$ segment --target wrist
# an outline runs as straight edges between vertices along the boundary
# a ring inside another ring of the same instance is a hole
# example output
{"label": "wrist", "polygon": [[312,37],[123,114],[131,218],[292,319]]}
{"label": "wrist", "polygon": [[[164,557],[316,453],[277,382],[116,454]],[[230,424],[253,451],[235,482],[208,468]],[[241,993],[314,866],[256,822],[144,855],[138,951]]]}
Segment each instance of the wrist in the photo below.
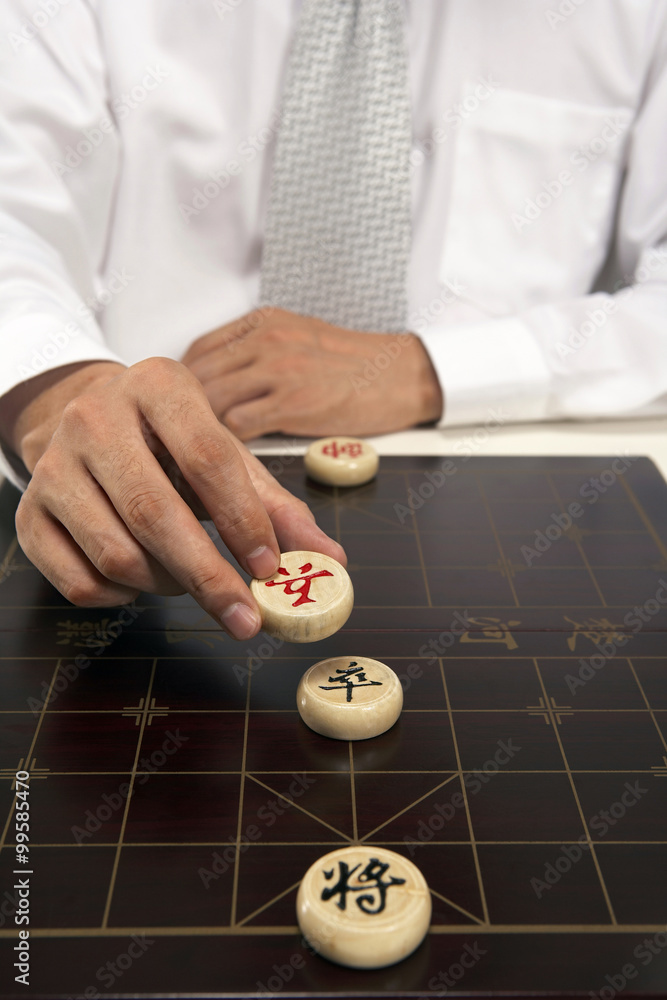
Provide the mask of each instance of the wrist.
{"label": "wrist", "polygon": [[99,362],[86,362],[55,369],[18,386],[3,399],[0,413],[4,438],[30,474],[46,449],[68,403],[83,393],[95,387],[106,383],[126,369],[116,362]]}

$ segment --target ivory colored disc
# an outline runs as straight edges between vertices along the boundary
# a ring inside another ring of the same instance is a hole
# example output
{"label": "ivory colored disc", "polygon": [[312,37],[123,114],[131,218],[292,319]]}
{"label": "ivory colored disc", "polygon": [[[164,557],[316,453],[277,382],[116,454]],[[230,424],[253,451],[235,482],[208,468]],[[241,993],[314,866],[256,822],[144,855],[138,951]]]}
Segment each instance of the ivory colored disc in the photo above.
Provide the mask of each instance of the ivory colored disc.
{"label": "ivory colored disc", "polygon": [[300,681],[297,692],[297,706],[302,719],[311,729],[324,736],[346,740],[360,740],[377,736],[392,727],[399,717],[403,703],[402,685],[394,671],[381,662],[370,658],[349,656],[331,658],[320,661],[309,668]]}
{"label": "ivory colored disc", "polygon": [[352,583],[344,567],[332,558],[320,553],[300,550],[282,553],[279,571],[267,580],[251,580],[250,589],[258,604],[262,615],[263,628],[268,634],[290,642],[313,642],[332,635],[346,622],[352,610],[354,597]]}
{"label": "ivory colored disc", "polygon": [[362,845],[342,848],[325,855],[309,868],[301,883],[297,896],[297,919],[303,934],[313,948],[325,957],[340,964],[357,968],[379,968],[396,963],[411,954],[419,945],[427,932],[431,917],[431,897],[426,881],[417,867],[403,856],[383,848]]}
{"label": "ivory colored disc", "polygon": [[360,485],[373,479],[378,471],[379,459],[377,452],[366,442],[356,438],[346,437],[331,437],[318,440],[311,444],[304,457],[304,463],[307,473],[315,480],[328,485],[345,486]]}

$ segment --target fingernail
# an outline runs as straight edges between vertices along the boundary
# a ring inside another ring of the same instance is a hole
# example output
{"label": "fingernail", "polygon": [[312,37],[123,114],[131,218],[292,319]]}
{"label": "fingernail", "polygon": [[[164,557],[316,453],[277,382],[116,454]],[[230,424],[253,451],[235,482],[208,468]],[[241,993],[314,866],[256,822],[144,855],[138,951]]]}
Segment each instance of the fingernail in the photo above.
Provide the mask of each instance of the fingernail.
{"label": "fingernail", "polygon": [[258,614],[250,607],[242,603],[236,603],[227,608],[221,617],[222,624],[232,637],[240,640],[252,638],[261,626],[261,620]]}
{"label": "fingernail", "polygon": [[274,552],[267,545],[262,545],[248,555],[246,561],[251,572],[254,577],[260,579],[264,579],[273,575],[277,570],[279,562]]}

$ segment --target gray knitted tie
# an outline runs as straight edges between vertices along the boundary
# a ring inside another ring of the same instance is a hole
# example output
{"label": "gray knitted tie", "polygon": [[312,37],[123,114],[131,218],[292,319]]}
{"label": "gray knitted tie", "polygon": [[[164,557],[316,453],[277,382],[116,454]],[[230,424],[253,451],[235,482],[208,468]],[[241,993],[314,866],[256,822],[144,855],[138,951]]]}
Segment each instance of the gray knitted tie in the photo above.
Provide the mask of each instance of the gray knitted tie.
{"label": "gray knitted tie", "polygon": [[262,304],[270,304],[357,330],[397,333],[406,329],[408,268],[411,242],[409,156],[412,143],[408,69],[401,0],[304,0],[288,66],[265,233],[260,294]]}

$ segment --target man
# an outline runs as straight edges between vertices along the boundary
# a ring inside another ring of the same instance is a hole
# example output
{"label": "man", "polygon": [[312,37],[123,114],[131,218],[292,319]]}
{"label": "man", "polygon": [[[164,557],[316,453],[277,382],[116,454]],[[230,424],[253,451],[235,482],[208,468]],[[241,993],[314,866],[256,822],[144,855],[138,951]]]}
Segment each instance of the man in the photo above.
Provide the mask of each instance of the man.
{"label": "man", "polygon": [[[113,1],[13,0],[3,62],[6,153],[0,173],[1,420],[7,471],[22,486],[33,475],[18,512],[19,538],[32,560],[75,603],[113,604],[140,590],[188,590],[234,634],[243,637],[257,630],[256,608],[237,575],[222,563],[159,463],[185,478],[245,567],[263,576],[276,568],[278,545],[337,551],[234,441],[264,434],[380,433],[427,422],[453,425],[482,420],[499,411],[506,422],[667,413],[667,195],[665,113],[667,106],[667,7],[658,0],[503,0],[371,0],[328,2],[287,0]],[[391,92],[391,108],[411,99],[409,149],[398,115],[372,134],[386,107],[367,98],[379,78]],[[357,299],[393,301],[392,320],[376,324]],[[318,231],[325,233],[295,265],[284,248],[300,252],[299,230]],[[388,235],[355,264],[367,230],[378,233],[386,213]],[[359,148],[375,171],[363,198],[364,163],[352,163]],[[323,288],[322,309],[313,305],[323,273],[344,275]],[[365,126],[355,129],[354,93],[366,111]],[[384,45],[383,64],[355,88]],[[349,47],[336,64],[332,50],[343,41]],[[328,174],[318,193],[311,185],[320,170]],[[404,253],[406,204],[412,232]]]}

